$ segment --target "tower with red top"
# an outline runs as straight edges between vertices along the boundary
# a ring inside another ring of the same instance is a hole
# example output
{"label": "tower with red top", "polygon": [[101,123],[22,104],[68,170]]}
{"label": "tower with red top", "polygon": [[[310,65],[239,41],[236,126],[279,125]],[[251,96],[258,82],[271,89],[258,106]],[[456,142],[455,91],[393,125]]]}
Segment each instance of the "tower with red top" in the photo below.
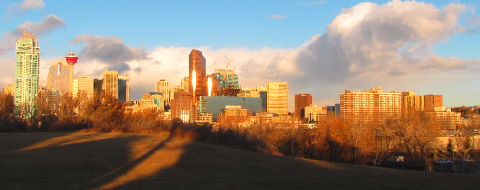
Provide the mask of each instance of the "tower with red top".
{"label": "tower with red top", "polygon": [[78,57],[72,52],[71,52],[64,58],[66,58],[66,62],[70,65],[75,65],[77,63],[78,59]]}

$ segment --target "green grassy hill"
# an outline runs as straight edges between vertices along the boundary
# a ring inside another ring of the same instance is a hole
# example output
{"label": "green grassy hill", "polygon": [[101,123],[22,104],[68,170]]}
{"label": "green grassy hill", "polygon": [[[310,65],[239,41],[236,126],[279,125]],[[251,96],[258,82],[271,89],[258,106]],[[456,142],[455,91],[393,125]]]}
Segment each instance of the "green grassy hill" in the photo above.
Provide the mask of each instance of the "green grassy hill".
{"label": "green grassy hill", "polygon": [[160,135],[123,134],[118,133],[0,133],[0,189],[108,189],[112,188],[129,189],[436,189],[480,189],[480,177],[476,176],[432,173],[381,168],[275,156],[201,143]]}

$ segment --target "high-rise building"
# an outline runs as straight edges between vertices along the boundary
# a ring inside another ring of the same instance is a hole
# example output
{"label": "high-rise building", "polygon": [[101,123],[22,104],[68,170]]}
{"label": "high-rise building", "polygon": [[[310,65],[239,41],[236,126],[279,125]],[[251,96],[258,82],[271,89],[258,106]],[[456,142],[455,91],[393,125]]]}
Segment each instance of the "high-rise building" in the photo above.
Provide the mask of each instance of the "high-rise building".
{"label": "high-rise building", "polygon": [[49,71],[47,79],[47,90],[58,95],[62,95],[66,93],[72,93],[73,87],[73,82],[74,66],[67,63],[65,59],[61,59],[56,61],[49,67]]}
{"label": "high-rise building", "polygon": [[434,109],[437,107],[443,107],[443,95],[424,95],[424,111],[428,112],[432,112],[436,110]]}
{"label": "high-rise building", "polygon": [[104,94],[103,85],[103,79],[94,79],[94,95],[98,96],[99,95]]}
{"label": "high-rise building", "polygon": [[227,69],[216,69],[214,73],[213,74],[214,79],[219,82],[219,86],[218,87],[219,89],[226,88],[239,88],[238,77],[234,72],[234,71]]}
{"label": "high-rise building", "polygon": [[268,95],[267,91],[260,91],[259,94],[261,99],[262,105],[262,112],[267,112],[267,97],[268,99],[267,93]]}
{"label": "high-rise building", "polygon": [[[181,87],[182,90],[186,92],[189,92],[190,90],[189,86],[191,81],[190,81],[189,77],[186,77],[182,78],[180,87]],[[172,97],[173,99],[173,96]]]}
{"label": "high-rise building", "polygon": [[158,92],[162,93],[164,102],[164,105],[170,105],[171,101],[170,94],[169,82],[163,79],[161,79],[155,83],[155,91]]}
{"label": "high-rise building", "polygon": [[15,91],[14,96],[17,115],[22,118],[29,118],[34,115],[35,109],[35,100],[39,90],[39,75],[40,53],[40,48],[38,42],[33,34],[26,32],[24,32],[20,38],[16,42],[16,62],[15,85]]}
{"label": "high-rise building", "polygon": [[402,99],[401,109],[402,111],[402,117],[407,117],[419,112],[424,111],[424,96],[420,95],[416,95],[415,92],[403,92],[401,93]]}
{"label": "high-rise building", "polygon": [[389,119],[396,119],[400,118],[401,112],[401,93],[397,92],[383,92],[381,88],[374,88],[370,90],[366,90],[362,92],[353,92],[349,90],[345,90],[344,92],[340,93],[340,117],[345,121],[349,121],[357,123],[366,123],[371,122],[378,123],[382,123]]}
{"label": "high-rise building", "polygon": [[295,118],[299,120],[305,118],[305,114],[304,109],[305,107],[312,104],[312,95],[310,94],[296,94],[295,97],[295,110],[294,114]]}
{"label": "high-rise building", "polygon": [[118,100],[125,102],[131,101],[130,100],[130,92],[129,77],[125,75],[119,75],[118,78]]}
{"label": "high-rise building", "polygon": [[[189,78],[190,80],[189,85],[189,89],[193,91],[194,89],[195,91],[195,96],[205,96],[207,95],[206,78],[206,60],[202,54],[202,52],[198,50],[194,49],[190,51],[189,58]],[[192,82],[195,82],[195,88],[192,87]],[[195,78],[192,78],[193,73],[195,76]]]}
{"label": "high-rise building", "polygon": [[86,76],[81,76],[73,80],[73,90],[72,94],[75,98],[76,97],[80,94],[78,93],[85,93],[86,96],[90,98],[93,97],[94,93],[94,79]]}
{"label": "high-rise building", "polygon": [[102,89],[104,93],[112,96],[117,99],[118,99],[118,72],[116,71],[103,71],[102,75],[103,77]]}
{"label": "high-rise building", "polygon": [[174,93],[174,100],[172,101],[171,112],[171,117],[172,119],[177,118],[183,121],[184,122],[188,122],[193,121],[194,117],[193,119],[194,114],[192,113],[193,111],[192,93],[183,91],[179,91],[179,92]]}
{"label": "high-rise building", "polygon": [[174,86],[169,89],[169,95],[170,99],[169,102],[171,103],[174,99],[174,93],[177,92],[184,91],[182,87],[178,85]]}
{"label": "high-rise building", "polygon": [[286,82],[268,82],[267,85],[267,112],[271,113],[275,113],[283,115],[287,115],[288,113],[288,83]]}

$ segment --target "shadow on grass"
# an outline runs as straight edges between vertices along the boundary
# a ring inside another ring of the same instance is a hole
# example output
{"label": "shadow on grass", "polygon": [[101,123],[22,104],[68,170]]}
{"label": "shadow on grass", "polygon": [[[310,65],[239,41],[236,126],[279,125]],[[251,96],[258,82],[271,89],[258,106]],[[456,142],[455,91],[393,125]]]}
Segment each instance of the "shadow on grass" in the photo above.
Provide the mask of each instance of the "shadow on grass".
{"label": "shadow on grass", "polygon": [[[0,189],[129,189],[325,189],[464,189],[476,189],[480,178],[475,176],[440,174],[428,174],[424,172],[389,169],[309,160],[269,155],[225,147],[190,141],[169,136],[101,133],[80,134],[62,133],[51,133],[38,137],[40,133],[30,133],[35,140],[29,143],[11,142],[23,145],[12,145],[11,150],[23,150],[21,151],[5,151],[0,153]],[[26,141],[28,136],[24,136],[17,141]],[[1,143],[9,143],[1,139]]]}

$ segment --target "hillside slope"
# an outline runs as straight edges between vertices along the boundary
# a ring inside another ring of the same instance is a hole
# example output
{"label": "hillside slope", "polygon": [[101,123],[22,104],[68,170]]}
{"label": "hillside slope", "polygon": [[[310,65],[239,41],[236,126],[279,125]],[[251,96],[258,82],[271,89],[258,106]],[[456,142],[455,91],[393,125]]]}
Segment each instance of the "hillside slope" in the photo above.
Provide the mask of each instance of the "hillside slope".
{"label": "hillside slope", "polygon": [[123,134],[119,133],[0,133],[0,189],[70,189],[74,188],[87,189],[108,189],[112,188],[129,189],[436,189],[480,189],[480,177],[476,176],[431,173],[371,167],[275,156],[201,143],[160,135]]}

